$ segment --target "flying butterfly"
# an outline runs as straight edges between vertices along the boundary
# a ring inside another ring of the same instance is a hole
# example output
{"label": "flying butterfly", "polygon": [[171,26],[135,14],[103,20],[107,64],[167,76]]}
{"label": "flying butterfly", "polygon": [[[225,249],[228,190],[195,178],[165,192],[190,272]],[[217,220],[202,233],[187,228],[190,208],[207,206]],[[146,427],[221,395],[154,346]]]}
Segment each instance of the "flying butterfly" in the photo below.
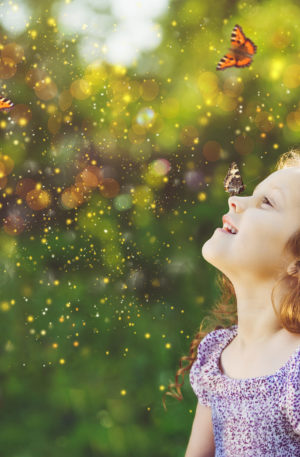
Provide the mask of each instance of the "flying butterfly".
{"label": "flying butterfly", "polygon": [[230,194],[230,196],[235,195],[237,195],[241,193],[245,190],[245,186],[244,185],[236,162],[232,162],[230,166],[226,176],[224,180],[224,190]]}
{"label": "flying butterfly", "polygon": [[256,53],[257,47],[250,39],[245,36],[242,29],[240,25],[235,25],[232,31],[231,38],[231,47],[228,53],[223,56],[220,60],[215,70],[224,70],[231,67],[237,67],[239,68],[248,66],[251,64],[253,56]]}
{"label": "flying butterfly", "polygon": [[5,110],[13,108],[14,106],[13,102],[10,102],[12,101],[8,99],[3,97],[0,97],[0,110]]}

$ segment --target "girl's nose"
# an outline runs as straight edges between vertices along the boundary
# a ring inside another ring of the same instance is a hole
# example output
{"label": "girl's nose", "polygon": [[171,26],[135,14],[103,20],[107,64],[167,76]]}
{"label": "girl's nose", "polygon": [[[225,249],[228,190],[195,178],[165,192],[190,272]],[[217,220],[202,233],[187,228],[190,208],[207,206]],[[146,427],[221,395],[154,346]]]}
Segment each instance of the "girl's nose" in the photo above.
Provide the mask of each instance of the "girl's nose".
{"label": "girl's nose", "polygon": [[234,200],[235,197],[233,196],[232,195],[229,199],[229,207],[234,207],[236,210],[236,204]]}

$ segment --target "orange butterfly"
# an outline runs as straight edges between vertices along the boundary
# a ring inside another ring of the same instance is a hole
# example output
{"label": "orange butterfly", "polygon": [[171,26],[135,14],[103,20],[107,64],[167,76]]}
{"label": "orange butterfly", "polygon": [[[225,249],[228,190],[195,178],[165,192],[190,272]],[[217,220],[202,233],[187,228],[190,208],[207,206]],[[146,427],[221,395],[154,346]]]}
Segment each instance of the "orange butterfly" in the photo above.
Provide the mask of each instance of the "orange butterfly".
{"label": "orange butterfly", "polygon": [[13,108],[14,106],[14,105],[9,99],[2,97],[0,97],[0,110],[4,110]]}
{"label": "orange butterfly", "polygon": [[225,56],[221,58],[215,70],[223,70],[230,67],[245,67],[250,65],[252,61],[252,57],[256,52],[257,47],[250,39],[245,36],[242,29],[239,25],[235,25],[232,32],[231,37],[231,47],[229,51]]}

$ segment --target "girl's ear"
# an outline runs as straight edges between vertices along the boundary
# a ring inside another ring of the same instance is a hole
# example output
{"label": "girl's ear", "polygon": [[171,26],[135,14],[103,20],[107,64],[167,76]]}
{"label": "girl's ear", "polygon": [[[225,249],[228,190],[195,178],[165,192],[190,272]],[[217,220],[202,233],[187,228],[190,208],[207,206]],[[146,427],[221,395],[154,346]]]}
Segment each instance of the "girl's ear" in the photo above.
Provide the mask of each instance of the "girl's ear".
{"label": "girl's ear", "polygon": [[287,273],[290,275],[294,276],[298,276],[298,277],[300,281],[300,259],[298,259],[290,263],[287,269]]}

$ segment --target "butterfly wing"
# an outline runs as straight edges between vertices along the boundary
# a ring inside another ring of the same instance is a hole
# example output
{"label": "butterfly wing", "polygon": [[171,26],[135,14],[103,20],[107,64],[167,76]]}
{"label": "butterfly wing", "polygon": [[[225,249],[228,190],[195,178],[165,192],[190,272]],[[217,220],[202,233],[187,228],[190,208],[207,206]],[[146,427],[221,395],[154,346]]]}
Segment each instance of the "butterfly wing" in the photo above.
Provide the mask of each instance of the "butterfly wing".
{"label": "butterfly wing", "polygon": [[239,68],[244,67],[246,67],[250,65],[252,61],[252,58],[250,57],[244,56],[240,56],[238,57],[237,57],[235,66]]}
{"label": "butterfly wing", "polygon": [[235,195],[239,194],[244,191],[245,188],[237,165],[236,162],[232,162],[230,166],[226,176],[224,180],[224,187],[225,191],[230,193],[230,195]]}
{"label": "butterfly wing", "polygon": [[12,109],[11,108],[15,105],[11,102],[12,101],[8,99],[3,97],[0,97],[0,110]]}
{"label": "butterfly wing", "polygon": [[216,70],[224,70],[224,69],[232,67],[236,65],[236,59],[234,55],[230,53],[226,53],[220,60],[216,68]]}
{"label": "butterfly wing", "polygon": [[232,31],[231,38],[231,46],[234,47],[240,47],[244,45],[246,41],[246,38],[241,27],[237,24],[236,24]]}
{"label": "butterfly wing", "polygon": [[247,38],[244,44],[244,48],[247,53],[252,56],[253,55],[256,53],[257,47],[251,40]]}
{"label": "butterfly wing", "polygon": [[239,68],[246,67],[250,65],[252,61],[252,57],[256,52],[257,47],[250,39],[246,38],[241,26],[236,24],[232,31],[231,38],[231,47],[230,52],[225,55],[219,62],[215,70],[223,70],[227,68],[235,66]]}

